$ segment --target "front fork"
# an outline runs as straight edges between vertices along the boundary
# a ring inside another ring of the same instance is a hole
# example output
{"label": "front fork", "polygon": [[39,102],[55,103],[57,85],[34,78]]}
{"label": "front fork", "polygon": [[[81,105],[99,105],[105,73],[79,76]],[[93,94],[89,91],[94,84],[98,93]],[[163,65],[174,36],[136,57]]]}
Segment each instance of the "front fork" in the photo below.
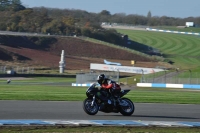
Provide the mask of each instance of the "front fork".
{"label": "front fork", "polygon": [[94,94],[93,99],[91,105],[92,106],[94,106],[95,99],[96,99]]}

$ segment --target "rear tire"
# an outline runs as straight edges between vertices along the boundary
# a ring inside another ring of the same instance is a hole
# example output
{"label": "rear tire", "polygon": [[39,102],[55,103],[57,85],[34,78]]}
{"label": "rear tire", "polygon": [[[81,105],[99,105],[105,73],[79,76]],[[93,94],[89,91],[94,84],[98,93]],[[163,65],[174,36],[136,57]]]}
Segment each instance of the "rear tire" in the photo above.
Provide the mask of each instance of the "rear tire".
{"label": "rear tire", "polygon": [[92,107],[91,105],[93,100],[88,98],[86,98],[83,102],[83,110],[89,115],[93,115],[97,114],[97,113],[99,109],[99,107],[95,101]]}
{"label": "rear tire", "polygon": [[121,100],[122,100],[128,104],[128,108],[126,105],[125,107],[121,106],[120,109],[120,113],[125,116],[129,116],[133,114],[135,109],[135,107],[133,103],[130,99],[126,98],[122,98]]}

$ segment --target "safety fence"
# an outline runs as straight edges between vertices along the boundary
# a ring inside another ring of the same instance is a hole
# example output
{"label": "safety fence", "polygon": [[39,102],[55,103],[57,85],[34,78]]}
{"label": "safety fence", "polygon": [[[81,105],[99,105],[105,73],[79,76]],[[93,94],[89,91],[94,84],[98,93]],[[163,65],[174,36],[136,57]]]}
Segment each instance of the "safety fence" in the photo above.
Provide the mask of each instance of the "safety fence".
{"label": "safety fence", "polygon": [[34,72],[34,68],[32,67],[26,67],[12,66],[14,67],[6,66],[0,66],[0,74],[17,74],[15,73],[20,74],[33,74]]}
{"label": "safety fence", "polygon": [[97,82],[96,80],[98,76],[98,75],[103,74],[108,78],[113,80],[115,81],[119,81],[119,72],[113,71],[101,71],[95,72],[97,71],[91,71],[93,72],[85,73],[77,73],[76,76],[76,83],[90,83]]}
{"label": "safety fence", "polygon": [[181,34],[194,35],[200,35],[200,33],[188,32],[184,32],[174,31],[166,30],[154,29],[150,28],[146,28],[147,31],[152,31],[163,32],[172,33]]}
{"label": "safety fence", "polygon": [[136,76],[134,76],[122,77],[119,72],[113,71],[108,71],[110,72],[104,71],[98,72],[84,73],[80,73],[76,74],[76,83],[89,83],[96,82],[96,79],[99,74],[103,73],[109,78],[115,81],[128,85],[132,85],[138,83],[152,83],[177,84],[200,84],[200,73],[196,72],[192,72],[191,70],[177,71],[169,71],[165,70],[167,71],[156,72],[158,73],[147,74],[143,74]]}
{"label": "safety fence", "polygon": [[141,79],[140,83],[163,83],[180,84],[200,84],[200,73],[196,72],[192,72],[191,70],[186,70],[182,71],[167,71],[156,73],[149,74],[147,75],[143,75],[142,74]]}

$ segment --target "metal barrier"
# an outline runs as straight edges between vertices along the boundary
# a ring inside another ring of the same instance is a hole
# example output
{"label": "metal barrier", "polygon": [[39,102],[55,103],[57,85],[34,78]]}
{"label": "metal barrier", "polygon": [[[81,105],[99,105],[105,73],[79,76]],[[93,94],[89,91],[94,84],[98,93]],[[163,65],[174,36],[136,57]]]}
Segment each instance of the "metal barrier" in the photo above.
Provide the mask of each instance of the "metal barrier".
{"label": "metal barrier", "polygon": [[98,72],[82,73],[77,73],[76,76],[76,83],[82,83],[80,84],[85,83],[89,83],[96,82],[97,76],[101,74],[105,74],[106,77],[115,81],[119,81],[119,72],[113,71],[100,71],[102,72]]}
{"label": "metal barrier", "polygon": [[5,74],[9,72],[7,71],[11,71],[18,74],[33,74],[34,72],[34,68],[32,67],[25,67],[13,66],[15,67],[7,66],[0,66],[0,72],[1,74]]}
{"label": "metal barrier", "polygon": [[192,72],[191,70],[185,70],[181,71],[175,70],[177,71],[167,71],[156,73],[154,73],[146,75],[142,75],[140,83],[166,83],[170,84],[168,83],[175,84],[200,84],[200,73],[196,72]]}

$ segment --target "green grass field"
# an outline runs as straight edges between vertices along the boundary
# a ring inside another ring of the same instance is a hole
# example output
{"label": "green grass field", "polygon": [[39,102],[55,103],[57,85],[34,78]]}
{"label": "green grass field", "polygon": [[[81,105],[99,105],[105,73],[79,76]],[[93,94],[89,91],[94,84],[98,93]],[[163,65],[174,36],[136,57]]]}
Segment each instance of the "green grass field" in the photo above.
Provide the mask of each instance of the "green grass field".
{"label": "green grass field", "polygon": [[[53,101],[83,101],[86,97],[85,93],[87,88],[88,87],[74,87],[70,86],[71,84],[75,79],[67,78],[44,78],[46,79],[40,78],[33,78],[35,79],[30,79],[25,82],[22,81],[24,80],[17,81],[19,80],[15,80],[8,84],[3,80],[1,80],[0,85],[0,100],[32,100]],[[133,102],[140,103],[169,103],[173,104],[177,103],[184,104],[200,104],[200,95],[199,91],[182,89],[176,89],[156,88],[133,88],[125,97],[130,98]]]}
{"label": "green grass field", "polygon": [[155,32],[147,31],[127,30],[117,29],[118,32],[123,34],[127,34],[131,40],[135,41],[136,42],[150,46],[157,49],[163,54],[166,59],[173,61],[175,66],[184,69],[192,68],[192,69],[196,68],[200,66],[200,52],[199,54],[200,48],[200,36],[190,35],[186,35],[169,33]]}

